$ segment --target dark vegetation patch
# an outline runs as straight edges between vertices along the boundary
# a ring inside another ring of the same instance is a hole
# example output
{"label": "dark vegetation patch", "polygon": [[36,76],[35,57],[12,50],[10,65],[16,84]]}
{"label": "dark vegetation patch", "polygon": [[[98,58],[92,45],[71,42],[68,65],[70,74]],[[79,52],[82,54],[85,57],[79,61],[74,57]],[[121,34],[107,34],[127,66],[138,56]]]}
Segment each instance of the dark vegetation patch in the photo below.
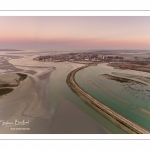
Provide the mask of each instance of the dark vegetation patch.
{"label": "dark vegetation patch", "polygon": [[2,88],[4,89],[0,89],[0,96],[7,94],[13,91],[13,89],[11,88]]}
{"label": "dark vegetation patch", "polygon": [[16,74],[20,76],[19,81],[19,82],[22,81],[27,78],[27,75],[26,74],[18,73]]}

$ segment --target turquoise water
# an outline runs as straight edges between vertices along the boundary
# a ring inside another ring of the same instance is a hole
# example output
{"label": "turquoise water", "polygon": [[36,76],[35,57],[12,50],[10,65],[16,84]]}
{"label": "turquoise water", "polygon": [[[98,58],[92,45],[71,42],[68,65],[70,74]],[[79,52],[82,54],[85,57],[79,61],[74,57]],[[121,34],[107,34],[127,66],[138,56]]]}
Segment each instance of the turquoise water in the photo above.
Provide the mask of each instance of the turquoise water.
{"label": "turquoise water", "polygon": [[[124,70],[114,69],[111,67],[105,65],[107,64],[100,64],[97,66],[91,66],[80,71],[76,73],[75,78],[75,79],[79,85],[80,86],[87,92],[98,100],[111,108],[121,114],[127,118],[128,118],[142,126],[150,130],[150,116],[149,111],[150,113],[150,93],[149,88],[150,90],[150,85],[132,84],[128,85],[130,84],[121,83],[117,81],[103,78],[98,76],[98,75],[103,74],[111,74],[111,72],[118,72],[132,74],[148,76],[150,75],[149,73],[142,72],[130,70]],[[141,108],[143,111],[143,109],[147,111],[148,113],[141,111]]]}
{"label": "turquoise water", "polygon": [[[56,111],[58,106],[61,101],[66,100],[70,101],[80,109],[84,112],[90,116],[94,119],[104,127],[112,133],[126,133],[125,131],[119,128],[107,119],[100,114],[96,112],[96,111],[91,108],[80,99],[76,94],[72,92],[66,83],[66,78],[70,71],[74,69],[76,69],[71,65],[74,65],[70,63],[68,64],[63,64],[61,63],[56,66],[57,70],[52,73],[50,81],[49,92],[49,100],[48,104],[50,108],[50,109],[54,109],[54,111]],[[77,69],[77,66],[76,67]]]}

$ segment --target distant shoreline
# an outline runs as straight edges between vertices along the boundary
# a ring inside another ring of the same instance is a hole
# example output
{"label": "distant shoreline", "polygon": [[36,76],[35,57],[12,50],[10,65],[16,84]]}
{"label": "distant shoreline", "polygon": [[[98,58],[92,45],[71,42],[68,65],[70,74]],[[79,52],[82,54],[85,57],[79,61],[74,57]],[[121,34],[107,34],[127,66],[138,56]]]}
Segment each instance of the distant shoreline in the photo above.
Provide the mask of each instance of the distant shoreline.
{"label": "distant shoreline", "polygon": [[105,117],[111,121],[115,124],[129,133],[145,133],[143,134],[148,133],[146,134],[150,133],[150,131],[144,128],[128,119],[111,109],[107,106],[103,104],[87,93],[77,84],[75,80],[75,76],[76,72],[87,67],[92,66],[90,65],[86,65],[86,66],[78,68],[70,72],[67,77],[66,81],[68,85],[74,93],[75,93],[86,103],[91,107],[97,111]]}

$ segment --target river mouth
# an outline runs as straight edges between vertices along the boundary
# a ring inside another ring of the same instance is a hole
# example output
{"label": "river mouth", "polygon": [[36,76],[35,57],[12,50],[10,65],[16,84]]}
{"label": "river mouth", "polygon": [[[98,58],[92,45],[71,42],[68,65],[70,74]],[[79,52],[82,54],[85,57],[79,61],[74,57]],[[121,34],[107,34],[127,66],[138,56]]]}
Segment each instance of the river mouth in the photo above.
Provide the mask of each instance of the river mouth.
{"label": "river mouth", "polygon": [[[107,120],[104,119],[100,122],[101,118],[98,114],[89,107],[86,106],[69,88],[66,83],[66,77],[70,71],[78,67],[82,66],[81,64],[67,63],[69,62],[59,63],[49,63],[37,62],[33,61],[33,55],[30,57],[19,57],[14,59],[10,59],[6,58],[5,64],[11,65],[11,70],[7,70],[7,66],[2,70],[4,74],[11,73],[17,73],[26,74],[27,78],[17,87],[14,88],[16,89],[0,100],[0,133],[19,134],[50,134],[54,133],[70,134],[77,134],[81,133],[88,134],[98,134],[111,133],[105,126],[100,124]],[[2,126],[3,123],[6,122],[15,124],[15,120],[19,121],[26,122],[26,125],[21,126]],[[90,122],[86,129],[84,125],[89,122]],[[70,114],[66,118],[66,114]],[[69,120],[73,118],[71,122]],[[73,121],[74,125],[72,126]]]}
{"label": "river mouth", "polygon": [[[92,134],[100,133],[98,134],[111,133],[126,133],[125,131],[119,128],[114,124],[104,117],[88,106],[74,93],[70,89],[66,83],[66,78],[69,72],[79,67],[84,66],[83,64],[71,63],[66,62],[62,63],[58,63],[42,62],[33,61],[33,55],[30,57],[26,56],[8,60],[9,64],[5,61],[5,65],[9,65],[13,66],[11,70],[7,70],[7,66],[3,70],[4,73],[18,73],[27,74],[27,78],[23,81],[22,81],[25,86],[21,86],[10,93],[0,102],[0,118],[4,120],[8,120],[14,122],[15,119],[24,120],[28,122],[29,119],[29,126],[30,130],[15,131],[10,128],[4,128],[0,126],[0,133],[19,133],[27,134],[25,133],[36,134],[36,133],[43,134],[41,133],[49,134],[53,133],[72,134],[87,133]],[[86,81],[84,85],[87,89],[90,84],[90,91],[93,89],[99,93],[102,92],[98,87],[91,86],[92,82],[97,84],[99,87],[99,79],[105,88],[106,81],[104,82],[97,76],[103,72],[89,70],[99,66],[97,66],[91,66],[87,73],[83,70],[78,83],[81,84],[85,81],[82,77],[85,77]],[[149,110],[142,105],[139,110],[143,114],[148,115]],[[123,106],[127,108],[128,104],[122,101],[117,100],[115,103],[120,106]],[[109,69],[112,73],[114,70],[108,66],[104,66],[105,69]],[[107,101],[104,96],[109,96],[105,93],[101,93],[104,97],[105,103]],[[104,79],[105,81],[107,80],[111,82],[116,82],[118,81],[108,79]],[[83,127],[90,121],[88,128]],[[96,75],[92,80],[91,73]],[[127,109],[129,112],[133,105]],[[71,118],[71,116],[75,119],[70,122]],[[74,122],[73,128],[70,124]],[[106,71],[105,75],[106,74],[112,74]],[[78,78],[78,74],[76,77]],[[132,105],[133,103],[130,101]],[[66,114],[67,116],[65,120]]]}

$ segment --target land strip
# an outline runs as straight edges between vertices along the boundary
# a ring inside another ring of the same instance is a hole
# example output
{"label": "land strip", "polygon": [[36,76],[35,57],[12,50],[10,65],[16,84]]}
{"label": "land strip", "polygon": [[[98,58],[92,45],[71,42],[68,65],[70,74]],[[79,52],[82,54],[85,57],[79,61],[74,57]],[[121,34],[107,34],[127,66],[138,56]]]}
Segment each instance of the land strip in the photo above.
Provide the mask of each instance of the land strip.
{"label": "land strip", "polygon": [[144,61],[143,62],[139,62],[129,61],[131,62],[126,62],[114,63],[110,63],[107,65],[114,67],[114,68],[127,69],[133,70],[146,72],[150,72],[150,64],[148,60],[148,62]]}
{"label": "land strip", "polygon": [[13,91],[15,88],[16,87],[19,85],[20,85],[21,81],[25,80],[27,77],[27,75],[26,74],[18,73],[6,73],[8,74],[4,74],[0,75],[0,96],[6,95],[7,94]]}
{"label": "land strip", "polygon": [[75,80],[75,76],[76,72],[89,66],[91,65],[87,65],[76,69],[69,73],[69,75],[67,77],[67,83],[72,90],[79,96],[90,106],[96,110],[104,116],[106,117],[111,121],[121,128],[130,133],[148,134],[150,133],[150,131],[144,128],[130,120],[123,116],[119,114],[107,106],[97,100],[86,92],[77,84]]}
{"label": "land strip", "polygon": [[124,73],[112,72],[113,75],[121,76],[129,78],[133,78],[138,79],[147,83],[150,83],[150,78],[148,77],[146,77],[139,75],[128,74]]}

